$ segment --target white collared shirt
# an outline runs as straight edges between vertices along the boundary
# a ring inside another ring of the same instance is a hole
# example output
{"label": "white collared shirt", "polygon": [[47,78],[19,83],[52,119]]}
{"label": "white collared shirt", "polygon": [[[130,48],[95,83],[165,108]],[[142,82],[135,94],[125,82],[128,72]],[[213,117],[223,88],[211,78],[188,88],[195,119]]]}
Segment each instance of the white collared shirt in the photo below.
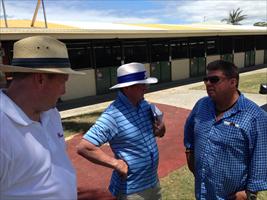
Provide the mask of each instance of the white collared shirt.
{"label": "white collared shirt", "polygon": [[76,178],[75,172],[69,159],[66,152],[62,126],[59,113],[56,109],[51,109],[41,114],[41,122],[32,121],[15,103],[0,90],[0,200],[20,200],[25,199],[29,200],[58,199],[77,199]]}

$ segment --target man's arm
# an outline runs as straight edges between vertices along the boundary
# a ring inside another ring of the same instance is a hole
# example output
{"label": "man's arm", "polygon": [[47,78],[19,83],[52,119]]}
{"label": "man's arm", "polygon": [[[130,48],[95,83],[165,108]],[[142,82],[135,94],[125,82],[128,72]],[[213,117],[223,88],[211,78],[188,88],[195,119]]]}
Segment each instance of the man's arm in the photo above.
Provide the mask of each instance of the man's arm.
{"label": "man's arm", "polygon": [[186,149],[185,153],[186,153],[187,164],[189,169],[193,174],[195,173],[194,164],[194,151],[190,149]]}
{"label": "man's arm", "polygon": [[83,138],[77,147],[77,153],[85,158],[90,161],[96,164],[111,168],[117,170],[125,179],[127,176],[128,170],[128,166],[126,162],[125,161],[120,159],[116,159],[108,155],[101,150],[101,149],[90,142],[84,139]]}

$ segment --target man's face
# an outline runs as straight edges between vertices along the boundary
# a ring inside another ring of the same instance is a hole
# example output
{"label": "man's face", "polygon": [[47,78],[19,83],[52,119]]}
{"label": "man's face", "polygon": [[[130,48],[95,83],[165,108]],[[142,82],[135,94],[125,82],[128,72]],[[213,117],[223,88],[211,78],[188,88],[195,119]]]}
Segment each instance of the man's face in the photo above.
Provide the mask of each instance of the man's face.
{"label": "man's face", "polygon": [[130,86],[124,89],[128,90],[127,91],[127,95],[128,97],[134,104],[139,102],[144,99],[144,95],[147,89],[147,85],[145,84],[135,84],[137,85]]}
{"label": "man's face", "polygon": [[47,110],[51,108],[55,107],[58,100],[64,93],[65,95],[65,83],[66,83],[68,79],[68,75],[63,74],[59,74],[49,75],[45,74],[43,92],[43,101],[44,105],[43,105]]}
{"label": "man's face", "polygon": [[229,95],[235,87],[236,81],[235,79],[226,77],[222,71],[220,70],[211,70],[213,71],[208,71],[207,76],[203,79],[205,84],[207,93],[216,103],[217,100],[224,99],[222,98],[226,95]]}

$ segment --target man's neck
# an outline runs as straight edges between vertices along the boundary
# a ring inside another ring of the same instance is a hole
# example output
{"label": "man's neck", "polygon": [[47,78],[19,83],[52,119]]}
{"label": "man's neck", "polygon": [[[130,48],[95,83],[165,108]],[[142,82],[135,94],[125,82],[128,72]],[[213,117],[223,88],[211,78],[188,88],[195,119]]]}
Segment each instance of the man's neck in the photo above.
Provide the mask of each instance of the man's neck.
{"label": "man's neck", "polygon": [[41,112],[39,112],[35,109],[34,108],[34,101],[32,96],[31,95],[27,95],[26,92],[22,94],[21,90],[19,91],[12,88],[11,89],[7,89],[5,92],[6,95],[27,115],[31,120],[36,121],[40,121],[40,116]]}
{"label": "man's neck", "polygon": [[223,113],[230,109],[234,106],[237,101],[239,97],[239,93],[240,92],[236,91],[234,92],[232,93],[234,94],[226,95],[225,94],[225,98],[220,99],[215,102],[215,108],[218,113]]}

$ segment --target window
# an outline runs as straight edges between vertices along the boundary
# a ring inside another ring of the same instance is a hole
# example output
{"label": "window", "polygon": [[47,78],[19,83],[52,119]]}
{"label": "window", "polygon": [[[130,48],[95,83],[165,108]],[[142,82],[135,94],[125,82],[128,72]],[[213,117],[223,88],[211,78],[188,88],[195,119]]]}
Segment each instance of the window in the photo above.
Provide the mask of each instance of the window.
{"label": "window", "polygon": [[245,48],[244,50],[244,37],[235,37],[234,40],[234,51],[237,52],[244,52]]}
{"label": "window", "polygon": [[152,62],[163,61],[169,61],[169,46],[168,41],[164,40],[159,40],[157,41],[151,41],[150,45],[151,49],[151,60]]}
{"label": "window", "polygon": [[205,57],[205,44],[204,39],[198,38],[200,39],[196,38],[193,38],[189,39],[189,44],[190,56],[191,58],[198,57]]}
{"label": "window", "polygon": [[92,66],[91,57],[91,52],[90,43],[88,42],[66,42],[66,45],[68,49],[69,58],[70,60],[71,66],[73,69],[77,69],[90,68],[94,66]]}
{"label": "window", "polygon": [[244,49],[245,51],[249,51],[254,50],[255,46],[255,38],[252,36],[246,36],[248,37],[243,37],[244,41]]}
{"label": "window", "polygon": [[123,43],[124,57],[124,61],[125,63],[136,62],[144,63],[148,62],[148,53],[147,42],[145,41],[124,41]]}
{"label": "window", "polygon": [[119,66],[121,65],[122,55],[121,49],[121,45],[120,41],[104,40],[102,41],[95,41],[93,42],[93,46],[95,58],[95,63],[96,67],[102,67]]}
{"label": "window", "polygon": [[219,50],[218,39],[216,38],[207,38],[206,41],[206,49],[207,55],[217,55],[219,54]]}
{"label": "window", "polygon": [[188,44],[187,40],[174,40],[170,42],[171,49],[171,53],[172,59],[188,58]]}
{"label": "window", "polygon": [[267,49],[267,35],[263,36],[255,36],[255,45],[257,50],[262,50]]}
{"label": "window", "polygon": [[232,54],[233,48],[233,42],[232,37],[221,37],[220,40],[220,54],[223,55],[228,54]]}

